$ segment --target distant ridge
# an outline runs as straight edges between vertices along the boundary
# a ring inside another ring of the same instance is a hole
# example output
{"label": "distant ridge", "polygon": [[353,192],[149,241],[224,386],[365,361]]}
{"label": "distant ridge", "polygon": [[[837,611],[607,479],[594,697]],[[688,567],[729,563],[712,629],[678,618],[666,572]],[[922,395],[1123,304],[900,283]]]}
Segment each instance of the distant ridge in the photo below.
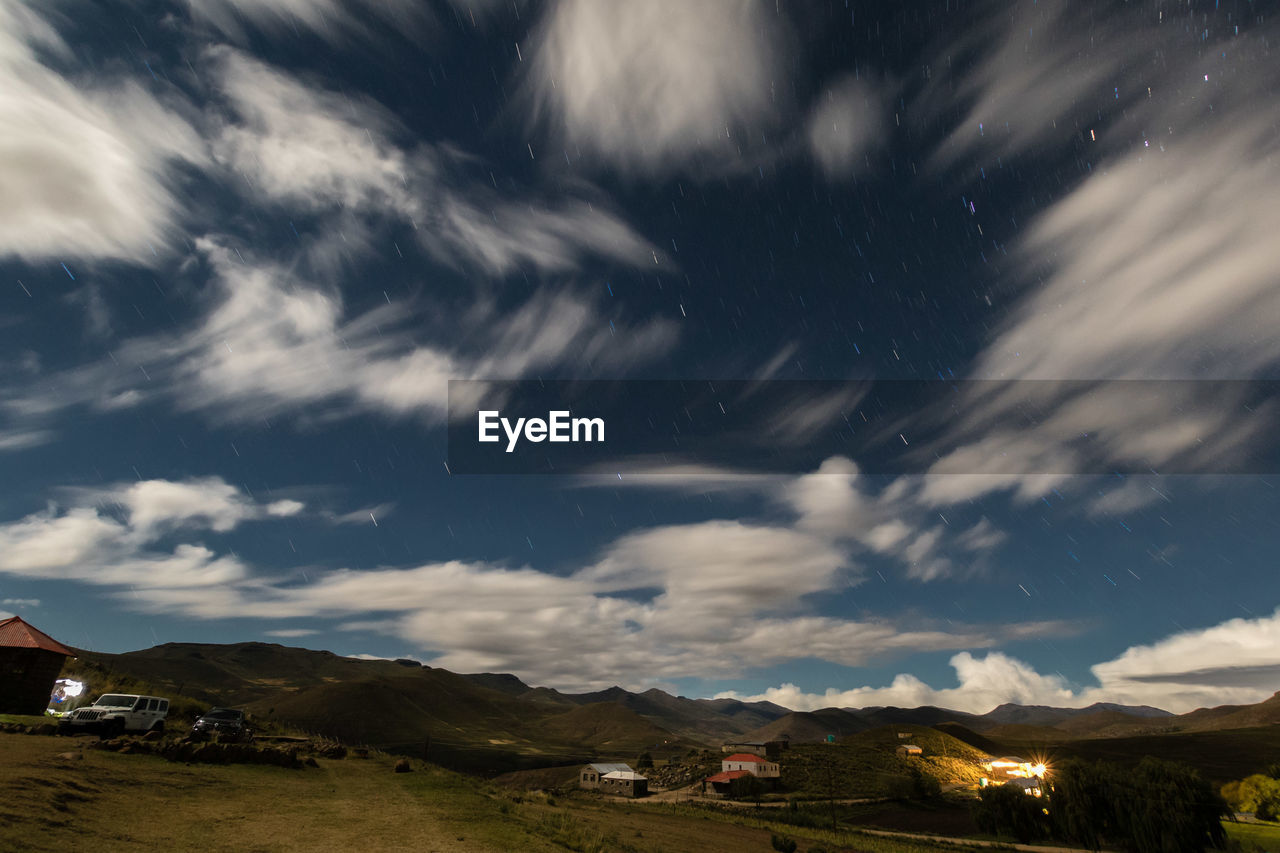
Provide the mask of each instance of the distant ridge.
{"label": "distant ridge", "polygon": [[618,686],[575,695],[532,685],[509,673],[458,674],[410,661],[348,659],[330,652],[248,641],[229,644],[170,643],[125,654],[108,654],[79,650],[67,669],[90,672],[89,682],[126,678],[153,690],[212,704],[229,704],[306,729],[373,744],[408,745],[430,742],[465,766],[466,761],[532,766],[593,757],[631,761],[635,750],[657,744],[675,752],[703,746],[715,749],[728,741],[768,741],[787,735],[796,744],[844,737],[887,726],[931,726],[983,751],[1002,741],[1047,744],[1258,728],[1280,723],[1280,693],[1256,705],[1204,708],[1178,716],[1154,707],[1098,703],[1082,709],[1006,703],[980,715],[931,706],[846,708],[794,711],[773,703],[674,696],[657,688],[635,693]]}

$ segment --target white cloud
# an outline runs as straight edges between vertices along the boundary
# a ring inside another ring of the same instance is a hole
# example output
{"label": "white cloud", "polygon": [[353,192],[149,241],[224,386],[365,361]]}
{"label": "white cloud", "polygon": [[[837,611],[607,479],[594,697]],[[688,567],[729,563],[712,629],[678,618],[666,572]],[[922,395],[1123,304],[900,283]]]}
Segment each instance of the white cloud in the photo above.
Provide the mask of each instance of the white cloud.
{"label": "white cloud", "polygon": [[[527,568],[452,561],[414,567],[326,571],[309,579],[251,576],[246,566],[196,545],[181,545],[171,554],[150,550],[159,529],[196,523],[185,500],[153,500],[145,529],[89,507],[43,513],[0,528],[0,544],[7,558],[0,571],[132,587],[118,596],[131,608],[201,618],[342,619],[341,629],[382,632],[436,655],[433,664],[460,671],[509,670],[536,681],[574,689],[598,688],[621,682],[635,686],[715,671],[728,675],[753,667],[814,656],[851,666],[899,653],[990,647],[1009,634],[1010,627],[903,625],[891,619],[848,619],[813,615],[808,596],[838,588],[847,581],[847,555],[841,547],[815,532],[729,521],[659,527],[629,534],[606,546],[597,562],[564,576]],[[268,517],[270,505],[240,501],[257,518]],[[201,517],[205,525],[240,515],[224,510]],[[113,504],[123,506],[127,490],[121,487]]]}
{"label": "white cloud", "polygon": [[529,73],[526,80],[534,119],[551,130],[551,144],[629,172],[653,174],[697,168],[721,172],[741,161],[743,151],[776,123],[789,91],[780,54],[787,24],[772,7],[753,0],[696,3],[668,0],[633,3],[622,0],[561,0],[548,8],[527,48]]}
{"label": "white cloud", "polygon": [[266,512],[269,516],[278,517],[287,517],[296,515],[306,508],[304,503],[290,499],[285,499],[269,503],[266,508]]}
{"label": "white cloud", "polygon": [[960,652],[949,660],[960,682],[959,687],[936,689],[909,674],[899,674],[886,687],[861,687],[848,690],[829,689],[822,693],[810,693],[788,683],[750,697],[727,691],[718,695],[750,701],[769,701],[798,710],[811,710],[827,707],[857,707],[880,706],[914,707],[932,705],[973,713],[985,713],[1003,702],[1060,706],[1071,704],[1078,700],[1061,677],[1040,675],[1025,663],[998,652],[990,652],[981,660],[968,652]]}
{"label": "white cloud", "polygon": [[153,480],[104,488],[66,490],[76,504],[64,509],[52,504],[43,511],[0,525],[0,573],[45,580],[71,580],[100,585],[154,589],[171,588],[199,588],[245,580],[248,569],[235,557],[220,556],[203,545],[186,543],[161,551],[157,543],[168,534],[197,530],[230,531],[246,521],[265,518],[271,512],[217,477],[179,481]]}
{"label": "white cloud", "polygon": [[282,638],[298,638],[315,635],[320,631],[313,629],[279,629],[277,630],[269,630],[263,633],[267,636]]}
{"label": "white cloud", "polygon": [[1162,702],[1182,708],[1259,702],[1273,694],[1280,669],[1280,609],[1270,616],[1250,619],[1237,618],[1206,628],[1183,631],[1148,645],[1131,647],[1115,659],[1093,666],[1091,670],[1100,683],[1099,692],[1126,698],[1116,701],[1142,701],[1158,705]]}
{"label": "white cloud", "polygon": [[45,22],[19,0],[0,1],[0,125],[6,129],[0,140],[0,255],[16,255],[26,260],[84,257],[120,259],[147,264],[169,240],[182,210],[172,190],[176,167],[184,163],[203,163],[206,157],[203,142],[186,121],[138,84],[103,74],[72,81],[38,61],[36,47],[66,59],[72,53]]}
{"label": "white cloud", "polygon": [[[670,464],[639,468],[622,476],[584,475],[575,484],[582,487],[662,489],[695,494],[762,495],[797,516],[790,532],[839,548],[848,563],[863,551],[899,560],[909,578],[923,582],[978,574],[985,570],[989,554],[1001,546],[1007,537],[986,518],[980,519],[969,528],[953,531],[934,509],[940,501],[933,491],[953,481],[955,477],[903,477],[877,492],[850,459],[832,456],[811,473],[800,475],[765,475],[694,465]],[[856,583],[856,573],[846,579]]]}
{"label": "white cloud", "polygon": [[0,601],[0,605],[19,607],[38,607],[41,603],[40,599],[26,598],[7,598]]}
{"label": "white cloud", "polygon": [[853,176],[857,172],[860,159],[879,141],[878,136],[882,133],[883,107],[880,94],[870,85],[850,75],[827,87],[810,109],[806,130],[809,145],[813,158],[830,178],[845,178]]}
{"label": "white cloud", "polygon": [[1031,665],[995,651],[980,659],[965,651],[950,659],[959,685],[938,689],[909,674],[899,674],[885,687],[831,688],[818,694],[787,683],[750,697],[731,692],[719,694],[748,701],[771,701],[800,711],[826,707],[860,707],[886,705],[905,707],[932,705],[981,714],[1005,702],[1081,708],[1097,702],[1149,705],[1176,713],[1228,704],[1253,704],[1272,696],[1280,669],[1280,610],[1268,617],[1233,619],[1208,628],[1184,631],[1148,645],[1133,646],[1116,658],[1091,667],[1098,684],[1078,688],[1058,675],[1039,674]]}
{"label": "white cloud", "polygon": [[553,197],[511,198],[486,182],[467,178],[469,171],[484,173],[470,157],[447,145],[403,147],[392,140],[403,132],[398,121],[377,103],[338,94],[307,83],[225,47],[209,54],[218,85],[233,115],[223,123],[213,147],[218,160],[244,177],[248,193],[313,212],[358,213],[374,219],[394,216],[412,225],[421,244],[441,262],[501,276],[523,266],[554,273],[575,270],[588,255],[633,265],[666,264],[665,258],[614,213],[607,202],[587,186],[561,187]]}
{"label": "white cloud", "polygon": [[197,526],[221,532],[229,531],[243,521],[256,515],[260,510],[235,487],[215,477],[180,482],[157,480],[143,481],[109,493],[128,509],[130,526],[138,530],[150,532],[154,529],[170,526]]}

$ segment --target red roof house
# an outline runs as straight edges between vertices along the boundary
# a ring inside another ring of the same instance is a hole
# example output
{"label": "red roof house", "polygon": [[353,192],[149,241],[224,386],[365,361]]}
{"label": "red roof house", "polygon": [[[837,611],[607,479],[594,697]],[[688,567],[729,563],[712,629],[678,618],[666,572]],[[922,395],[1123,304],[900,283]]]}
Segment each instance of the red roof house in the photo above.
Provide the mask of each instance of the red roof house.
{"label": "red roof house", "polygon": [[722,771],[704,779],[702,789],[704,794],[719,794],[726,795],[731,793],[733,789],[733,782],[738,779],[753,775],[744,770],[735,770],[733,771]]}
{"label": "red roof house", "polygon": [[55,682],[66,658],[75,656],[71,650],[16,616],[0,621],[0,713],[42,715],[48,706]]}
{"label": "red roof house", "polygon": [[761,756],[749,753],[736,753],[726,757],[722,761],[722,771],[726,772],[737,771],[746,771],[759,778],[778,778],[780,774],[780,767],[778,763],[769,761]]}

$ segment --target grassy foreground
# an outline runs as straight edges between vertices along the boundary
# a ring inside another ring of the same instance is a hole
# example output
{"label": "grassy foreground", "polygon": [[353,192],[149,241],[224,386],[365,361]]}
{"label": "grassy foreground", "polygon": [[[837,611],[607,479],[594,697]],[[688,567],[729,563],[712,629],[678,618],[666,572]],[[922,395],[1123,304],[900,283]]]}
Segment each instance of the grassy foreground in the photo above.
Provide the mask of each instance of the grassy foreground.
{"label": "grassy foreground", "polygon": [[[487,783],[415,762],[413,773],[392,773],[393,758],[319,760],[319,767],[296,770],[265,766],[185,765],[149,755],[132,755],[87,749],[84,739],[2,734],[0,738],[0,849],[18,853],[90,849],[104,853],[141,850],[258,851],[396,850],[429,851],[557,851],[652,853],[694,850],[745,853],[772,851],[771,828],[753,816],[721,816],[692,809],[613,803],[590,797],[554,798],[506,793]],[[798,828],[776,828],[799,841],[798,849],[857,850],[872,853],[917,853],[937,847],[870,836],[836,836]],[[62,758],[63,753],[78,753],[82,758]]]}
{"label": "grassy foreground", "polygon": [[1267,824],[1257,824],[1225,822],[1228,837],[1234,842],[1238,842],[1242,851],[1264,851],[1264,853],[1280,853],[1280,824],[1273,823]]}

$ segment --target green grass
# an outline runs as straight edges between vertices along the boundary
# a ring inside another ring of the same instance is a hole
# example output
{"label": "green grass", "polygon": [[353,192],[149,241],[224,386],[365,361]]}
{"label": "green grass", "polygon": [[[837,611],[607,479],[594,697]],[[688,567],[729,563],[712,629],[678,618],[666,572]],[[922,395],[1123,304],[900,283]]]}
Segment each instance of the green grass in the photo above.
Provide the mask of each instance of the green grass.
{"label": "green grass", "polygon": [[1259,824],[1228,822],[1224,822],[1228,838],[1240,844],[1240,849],[1246,853],[1250,851],[1264,851],[1264,853],[1280,853],[1280,824],[1275,823]]}
{"label": "green grass", "polygon": [[0,724],[18,724],[30,726],[35,725],[41,725],[47,723],[57,723],[53,717],[42,715],[28,715],[0,714]]}

